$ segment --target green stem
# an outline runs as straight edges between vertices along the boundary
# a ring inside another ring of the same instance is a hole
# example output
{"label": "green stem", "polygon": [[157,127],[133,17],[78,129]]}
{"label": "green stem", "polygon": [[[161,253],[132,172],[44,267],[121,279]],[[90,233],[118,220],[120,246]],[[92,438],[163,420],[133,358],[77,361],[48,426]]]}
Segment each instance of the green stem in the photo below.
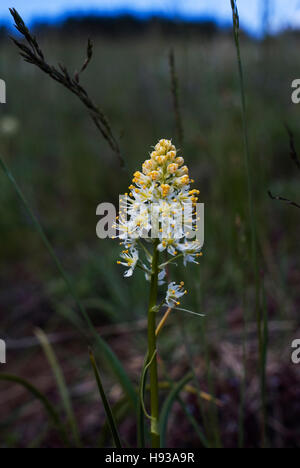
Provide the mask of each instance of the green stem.
{"label": "green stem", "polygon": [[[149,304],[148,317],[148,357],[151,361],[152,356],[154,356],[156,352],[156,336],[155,332],[156,328],[156,311],[158,283],[158,268],[159,252],[157,248],[158,241],[155,241],[152,265],[151,283]],[[157,357],[155,356],[150,366],[150,390],[151,412],[151,442],[152,448],[160,448],[159,420],[159,410],[158,387]]]}

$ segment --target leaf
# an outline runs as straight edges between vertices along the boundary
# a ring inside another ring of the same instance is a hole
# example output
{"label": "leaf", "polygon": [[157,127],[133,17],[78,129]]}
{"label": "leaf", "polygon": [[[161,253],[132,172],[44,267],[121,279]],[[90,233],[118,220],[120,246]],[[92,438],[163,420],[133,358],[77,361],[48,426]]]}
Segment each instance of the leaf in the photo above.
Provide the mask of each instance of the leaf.
{"label": "leaf", "polygon": [[[126,396],[117,401],[116,403],[112,408],[112,412],[114,416],[115,421],[118,423],[122,422],[130,410],[130,403],[127,396]],[[110,427],[108,419],[107,418],[101,430],[100,436],[99,439],[99,448],[103,448],[110,433]]]}
{"label": "leaf", "polygon": [[92,351],[89,350],[90,359],[95,375],[99,391],[101,397],[108,421],[113,439],[115,443],[116,448],[122,448],[122,446],[117,428],[115,422],[113,414],[108,400],[105,393],[104,387],[103,387],[99,371]]}

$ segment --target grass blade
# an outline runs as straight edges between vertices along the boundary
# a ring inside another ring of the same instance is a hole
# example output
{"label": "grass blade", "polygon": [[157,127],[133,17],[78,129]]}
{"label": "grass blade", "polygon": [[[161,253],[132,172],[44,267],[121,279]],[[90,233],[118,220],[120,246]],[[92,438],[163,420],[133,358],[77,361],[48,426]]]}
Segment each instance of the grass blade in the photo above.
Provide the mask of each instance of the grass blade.
{"label": "grass blade", "polygon": [[[263,358],[263,343],[262,320],[261,308],[260,303],[261,283],[259,271],[258,251],[257,240],[257,232],[256,219],[254,207],[254,191],[250,155],[247,118],[245,89],[244,78],[240,46],[240,23],[238,10],[236,0],[231,0],[231,4],[233,20],[233,30],[236,49],[241,98],[241,102],[243,126],[244,141],[245,163],[247,182],[249,212],[249,216],[251,231],[251,239],[252,261],[253,270],[255,281],[255,304],[257,327],[258,353],[259,357],[259,362],[261,362]],[[263,408],[263,389],[261,386],[261,402]],[[259,374],[261,374],[261,367],[259,363]]]}
{"label": "grass blade", "polygon": [[181,391],[190,380],[192,380],[192,374],[189,373],[182,379],[176,384],[174,386],[166,400],[162,408],[161,413],[160,419],[161,439],[161,446],[164,447],[166,446],[166,441],[168,422],[169,416],[173,405]]}
{"label": "grass blade", "polygon": [[252,258],[256,284],[256,308],[259,308],[259,294],[260,288],[257,249],[257,239],[256,222],[254,208],[254,204],[253,187],[251,170],[250,155],[247,118],[246,107],[246,100],[244,78],[240,46],[239,33],[239,15],[236,3],[236,0],[231,0],[231,4],[233,16],[233,28],[237,57],[239,80],[240,86],[241,102],[243,126],[245,158],[245,164],[247,180],[248,199],[250,223],[251,227]]}
{"label": "grass blade", "polygon": [[32,221],[34,226],[55,264],[81,314],[93,336],[102,354],[109,363],[111,368],[115,374],[125,392],[128,396],[134,409],[137,407],[137,395],[133,386],[123,366],[113,351],[99,335],[92,323],[86,311],[82,305],[79,299],[71,281],[64,269],[61,263],[47,237],[40,223],[31,208],[21,189],[2,158],[0,156],[0,166],[10,182]]}
{"label": "grass blade", "polygon": [[113,439],[115,443],[116,448],[122,448],[122,446],[114,418],[110,405],[105,393],[104,387],[103,387],[99,371],[92,351],[89,350],[90,359],[95,375],[99,391],[103,404]]}
{"label": "grass blade", "polygon": [[[112,408],[112,412],[114,416],[117,425],[123,421],[130,411],[130,404],[127,397],[125,396],[116,402],[116,403]],[[99,447],[102,448],[105,444],[110,434],[110,427],[108,419],[107,418],[101,430],[100,436],[99,439]]]}
{"label": "grass blade", "polygon": [[79,433],[77,424],[76,420],[72,406],[69,393],[62,370],[59,364],[53,349],[45,333],[41,329],[37,329],[35,333],[41,345],[53,372],[61,398],[63,406],[65,410],[67,417],[69,423],[72,431],[74,440],[77,446],[80,447],[81,445]]}
{"label": "grass blade", "polygon": [[46,396],[42,393],[34,386],[26,380],[13,375],[7,374],[0,374],[0,380],[3,381],[16,383],[21,386],[27,390],[36,398],[40,401],[47,413],[53,425],[57,430],[60,435],[61,439],[65,445],[69,447],[70,443],[63,424],[62,424],[59,416],[55,409]]}

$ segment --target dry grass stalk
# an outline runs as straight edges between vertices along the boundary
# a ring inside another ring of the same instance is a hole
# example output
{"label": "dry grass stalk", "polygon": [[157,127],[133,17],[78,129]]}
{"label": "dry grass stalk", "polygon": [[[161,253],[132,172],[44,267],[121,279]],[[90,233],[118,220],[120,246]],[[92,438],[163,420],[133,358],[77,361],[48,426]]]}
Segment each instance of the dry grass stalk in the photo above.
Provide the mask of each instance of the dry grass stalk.
{"label": "dry grass stalk", "polygon": [[47,63],[44,54],[39,45],[36,38],[32,35],[18,12],[14,8],[10,8],[10,12],[14,19],[16,28],[28,44],[26,45],[13,37],[10,37],[20,51],[20,54],[26,62],[34,65],[63,86],[79,98],[84,105],[97,128],[110,147],[117,157],[119,162],[122,167],[124,166],[124,160],[117,140],[113,133],[109,122],[103,111],[93,102],[88,93],[80,83],[80,76],[87,68],[93,56],[93,46],[91,40],[88,40],[87,49],[87,57],[79,72],[77,70],[73,77],[64,65],[59,64],[58,68]]}

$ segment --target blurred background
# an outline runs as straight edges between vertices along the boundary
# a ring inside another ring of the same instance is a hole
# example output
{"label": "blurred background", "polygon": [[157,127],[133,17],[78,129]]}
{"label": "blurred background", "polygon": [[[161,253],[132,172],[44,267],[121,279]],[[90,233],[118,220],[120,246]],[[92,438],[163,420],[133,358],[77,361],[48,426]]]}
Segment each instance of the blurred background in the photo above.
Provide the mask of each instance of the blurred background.
{"label": "blurred background", "polygon": [[[241,43],[247,100],[248,123],[258,234],[259,264],[268,333],[265,384],[261,381],[256,330],[254,281],[251,264],[248,207],[237,62],[231,27],[232,14],[229,0],[85,0],[55,0],[43,4],[34,0],[9,2],[2,0],[0,8],[0,76],[7,84],[7,103],[0,106],[0,151],[32,206],[64,266],[71,277],[94,325],[120,358],[134,383],[138,384],[145,351],[147,294],[143,273],[137,272],[132,279],[123,279],[123,272],[116,264],[120,249],[116,241],[96,239],[96,206],[103,201],[117,204],[119,195],[125,192],[133,172],[139,168],[158,138],[171,138],[181,150],[205,205],[205,247],[201,265],[171,270],[174,280],[184,279],[189,291],[184,305],[206,316],[201,318],[174,311],[160,341],[160,372],[162,379],[177,382],[191,366],[200,389],[219,398],[220,405],[197,399],[192,391],[181,396],[211,446],[236,447],[300,447],[300,367],[291,363],[291,342],[300,336],[298,308],[300,300],[299,209],[269,199],[268,191],[300,202],[299,173],[290,157],[289,138],[285,125],[293,131],[296,148],[300,148],[299,107],[291,102],[291,82],[300,77],[300,1],[240,1]],[[59,411],[63,412],[55,378],[35,333],[36,328],[42,329],[48,336],[64,374],[84,446],[111,445],[89,360],[87,346],[78,330],[84,326],[66,287],[5,175],[0,173],[0,251],[2,267],[0,271],[0,337],[7,341],[7,365],[1,365],[0,371],[27,379],[46,395]],[[121,170],[114,154],[98,132],[78,99],[32,65],[23,61],[8,35],[20,38],[14,30],[8,7],[15,7],[34,32],[49,64],[63,63],[72,73],[80,68],[85,59],[87,38],[94,41],[94,56],[80,82],[108,117],[126,161],[126,169]],[[61,443],[39,402],[17,384],[0,382],[0,447],[59,447]],[[168,447],[195,447],[205,446],[177,402],[169,426]],[[169,60],[170,49],[174,50],[184,140],[179,143],[174,112]],[[100,352],[97,356],[112,405],[121,400],[122,390]],[[130,447],[135,445],[135,419],[129,408],[118,413],[122,435]],[[265,433],[262,440],[261,388],[265,386]]]}

